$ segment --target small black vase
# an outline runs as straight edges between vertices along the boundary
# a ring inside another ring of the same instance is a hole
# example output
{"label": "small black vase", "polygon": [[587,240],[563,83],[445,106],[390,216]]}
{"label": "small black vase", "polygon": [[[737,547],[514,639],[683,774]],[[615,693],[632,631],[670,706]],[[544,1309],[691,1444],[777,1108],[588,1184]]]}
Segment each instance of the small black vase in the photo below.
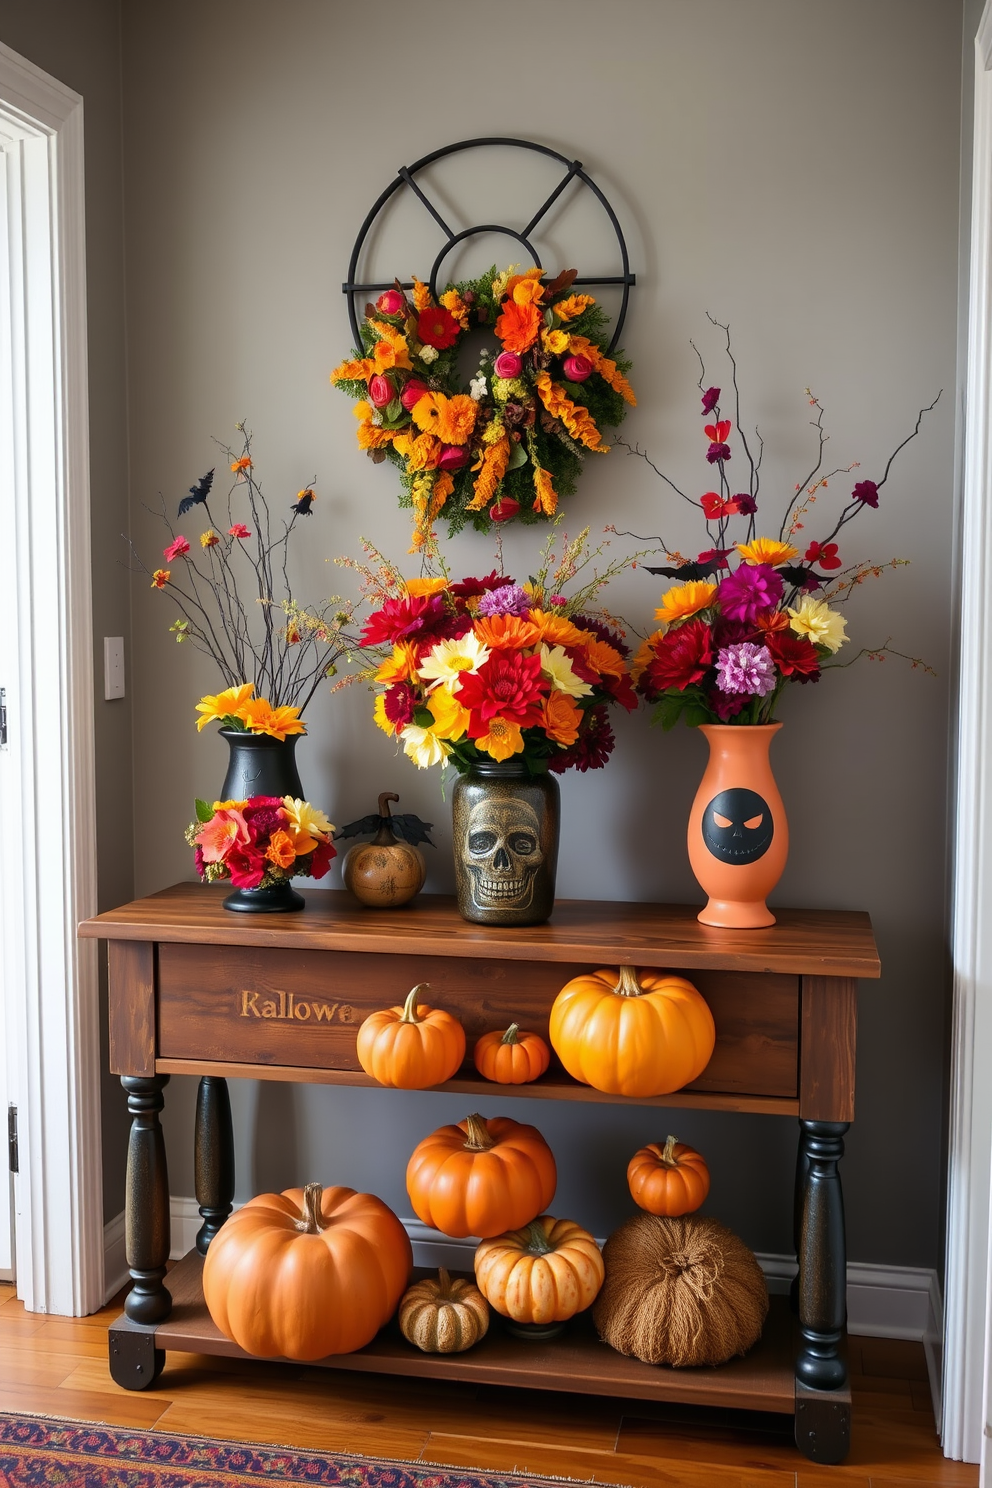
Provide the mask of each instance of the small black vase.
{"label": "small black vase", "polygon": [[221,800],[243,800],[256,796],[303,798],[303,791],[295,759],[295,751],[298,735],[291,735],[282,741],[267,735],[222,728],[219,733],[228,743],[230,751],[229,764],[220,795]]}
{"label": "small black vase", "polygon": [[223,907],[231,911],[253,913],[279,913],[296,911],[304,909],[306,900],[288,881],[269,887],[250,889],[235,889],[223,900]]}

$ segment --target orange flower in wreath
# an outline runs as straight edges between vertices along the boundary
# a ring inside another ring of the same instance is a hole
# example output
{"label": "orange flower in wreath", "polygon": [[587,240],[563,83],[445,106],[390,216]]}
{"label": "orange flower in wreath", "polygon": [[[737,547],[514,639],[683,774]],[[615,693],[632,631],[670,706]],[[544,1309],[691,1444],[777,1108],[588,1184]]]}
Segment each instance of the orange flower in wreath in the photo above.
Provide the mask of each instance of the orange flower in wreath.
{"label": "orange flower in wreath", "polygon": [[465,394],[457,394],[449,398],[438,394],[439,406],[435,433],[444,443],[450,445],[464,445],[469,441],[475,425],[478,406],[472,398]]}
{"label": "orange flower in wreath", "polygon": [[535,342],[543,323],[541,314],[536,304],[532,303],[521,304],[511,301],[504,306],[495,326],[495,333],[506,349],[521,354],[527,351]]}

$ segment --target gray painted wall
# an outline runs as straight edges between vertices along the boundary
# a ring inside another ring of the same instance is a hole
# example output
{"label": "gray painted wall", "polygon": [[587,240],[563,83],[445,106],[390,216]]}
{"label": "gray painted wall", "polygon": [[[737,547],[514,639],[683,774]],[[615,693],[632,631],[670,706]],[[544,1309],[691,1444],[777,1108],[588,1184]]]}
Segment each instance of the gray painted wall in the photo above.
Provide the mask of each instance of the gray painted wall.
{"label": "gray painted wall", "polygon": [[[31,5],[0,0],[0,40],[83,96],[86,182],[87,304],[89,344],[90,468],[92,521],[97,819],[99,854],[98,891],[101,910],[130,899],[133,885],[131,751],[131,697],[110,702],[103,700],[103,637],[124,635],[127,663],[130,659],[130,588],[128,572],[121,564],[120,532],[127,527],[128,513],[119,6],[118,0],[32,0]],[[102,1034],[104,1186],[104,1207],[107,1218],[120,1211],[126,1148],[126,1129],[119,1083],[107,1073],[105,1014]]]}

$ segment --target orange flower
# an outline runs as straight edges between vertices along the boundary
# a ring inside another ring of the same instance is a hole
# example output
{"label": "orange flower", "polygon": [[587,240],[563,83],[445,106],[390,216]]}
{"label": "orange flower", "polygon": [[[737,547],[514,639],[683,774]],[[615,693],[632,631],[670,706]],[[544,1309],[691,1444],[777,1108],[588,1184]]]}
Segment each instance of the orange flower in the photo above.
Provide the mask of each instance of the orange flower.
{"label": "orange flower", "polygon": [[[543,297],[544,291],[540,284],[544,271],[540,268],[535,266],[519,275],[512,275],[508,280],[504,294],[517,303],[524,304]],[[522,298],[516,294],[518,287],[535,284],[539,293],[535,294],[530,289],[524,289]]]}
{"label": "orange flower", "polygon": [[412,597],[432,596],[443,591],[449,587],[449,581],[442,577],[423,578],[407,580],[405,584],[406,593]]}
{"label": "orange flower", "polygon": [[555,743],[568,747],[576,741],[582,717],[582,712],[570,697],[560,691],[553,691],[544,701],[542,725],[548,735]]}
{"label": "orange flower", "polygon": [[536,340],[542,324],[542,318],[539,310],[535,304],[529,303],[521,305],[512,300],[505,305],[495,325],[495,333],[506,349],[521,354],[530,348]]}
{"label": "orange flower", "polygon": [[305,734],[306,728],[299,716],[299,709],[291,706],[272,707],[265,698],[245,701],[238,710],[238,716],[242,718],[252,733],[262,733],[283,741],[291,734]]}
{"label": "orange flower", "polygon": [[347,360],[334,369],[330,375],[330,380],[333,384],[343,380],[360,380],[367,381],[377,370],[374,359],[368,358]]}
{"label": "orange flower", "polygon": [[593,633],[577,628],[572,621],[561,615],[536,609],[532,609],[529,616],[530,621],[536,625],[538,630],[538,640],[546,642],[550,646],[560,645],[567,647],[584,646]]}
{"label": "orange flower", "polygon": [[520,728],[516,722],[499,717],[494,717],[489,722],[489,733],[474,740],[477,747],[487,753],[495,760],[502,761],[523,750],[524,744]]}
{"label": "orange flower", "polygon": [[661,605],[655,612],[655,619],[666,624],[691,616],[707,608],[712,604],[717,592],[718,585],[700,580],[691,580],[684,584],[668,590],[662,598]]}
{"label": "orange flower", "polygon": [[790,626],[790,621],[787,613],[777,609],[761,614],[755,618],[755,625],[758,629],[771,633],[788,630]]}
{"label": "orange flower", "polygon": [[551,473],[536,465],[534,471],[535,499],[533,503],[533,509],[549,516],[555,513],[558,498],[553,486]]}
{"label": "orange flower", "polygon": [[477,511],[486,506],[495,494],[505,474],[509,460],[510,444],[508,437],[504,434],[495,442],[485,448],[479,473],[474,484],[474,496],[466,507],[466,511]]}
{"label": "orange flower", "polygon": [[469,325],[469,308],[461,298],[457,290],[452,289],[440,296],[440,303],[458,322],[462,330],[467,330]]}
{"label": "orange flower", "polygon": [[413,282],[413,302],[416,309],[420,311],[430,308],[432,303],[428,286],[420,281],[414,275]]}
{"label": "orange flower", "polygon": [[523,277],[515,283],[511,280],[508,289],[513,303],[521,306],[540,303],[544,295],[544,290],[537,278]]}
{"label": "orange flower", "polygon": [[236,473],[240,478],[244,477],[245,473],[253,466],[250,457],[244,456],[232,462],[230,469],[232,473]]}
{"label": "orange flower", "polygon": [[376,682],[392,685],[397,682],[414,680],[417,674],[418,658],[417,646],[403,640],[394,643],[392,655],[381,663],[374,677]]}
{"label": "orange flower", "polygon": [[586,643],[584,659],[591,668],[603,675],[621,677],[626,669],[622,654],[608,643],[603,641],[594,635],[592,640]]}
{"label": "orange flower", "polygon": [[407,462],[408,471],[412,472],[436,469],[442,448],[442,444],[429,433],[413,436],[402,432],[393,437],[393,446]]}
{"label": "orange flower", "polygon": [[664,632],[658,631],[644,641],[639,648],[631,663],[631,677],[636,687],[644,672],[655,658],[654,646],[663,636]]}
{"label": "orange flower", "polygon": [[554,382],[546,371],[538,373],[537,382],[538,392],[542,402],[552,416],[560,419],[573,439],[595,452],[607,452],[608,447],[602,446],[600,433],[587,409],[569,399],[562,388]]}
{"label": "orange flower", "polygon": [[476,618],[473,625],[474,632],[479,641],[492,648],[510,648],[522,650],[538,643],[539,637],[538,627],[528,620],[512,615],[495,615]]}
{"label": "orange flower", "polygon": [[171,574],[171,570],[163,569],[156,569],[153,574],[152,578],[151,587],[161,589],[168,583]]}
{"label": "orange flower", "polygon": [[423,431],[435,433],[441,417],[441,410],[448,400],[444,394],[433,392],[426,392],[416,403],[412,411],[412,418],[417,427]]}
{"label": "orange flower", "polygon": [[603,379],[631,405],[635,407],[637,401],[631,386],[614,361],[605,356],[600,349],[584,337],[571,336],[569,340],[568,350],[572,355],[583,356],[592,362],[593,367]]}
{"label": "orange flower", "polygon": [[[433,469],[425,471],[416,478],[411,492],[415,524],[413,543],[409,551],[414,554],[421,549],[431,533],[432,526],[454,488],[454,480],[448,471],[437,472]],[[434,465],[440,456],[441,446],[431,435],[424,434],[418,437],[418,443],[429,440],[435,449]]]}
{"label": "orange flower", "polygon": [[436,433],[441,440],[448,445],[465,445],[471,437],[476,421],[478,406],[472,398],[465,394],[457,394],[445,401],[440,411]]}
{"label": "orange flower", "polygon": [[390,432],[372,423],[371,419],[372,411],[371,407],[366,401],[359,401],[353,411],[354,415],[359,421],[357,436],[359,447],[366,450],[380,448],[391,443],[393,438]]}
{"label": "orange flower", "polygon": [[269,845],[265,854],[266,859],[282,869],[288,869],[294,862],[297,854],[292,840],[288,834],[280,828],[271,834]]}
{"label": "orange flower", "polygon": [[579,294],[571,296],[553,306],[553,314],[562,321],[568,321],[576,318],[596,302],[592,296]]}

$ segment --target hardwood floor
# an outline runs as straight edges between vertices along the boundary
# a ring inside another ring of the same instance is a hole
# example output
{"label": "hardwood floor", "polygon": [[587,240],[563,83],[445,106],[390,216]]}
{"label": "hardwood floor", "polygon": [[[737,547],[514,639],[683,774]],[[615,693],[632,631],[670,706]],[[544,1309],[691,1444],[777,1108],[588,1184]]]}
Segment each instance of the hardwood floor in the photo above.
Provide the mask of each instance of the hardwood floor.
{"label": "hardwood floor", "polygon": [[978,1467],[945,1461],[937,1443],[922,1345],[874,1339],[850,1339],[854,1415],[852,1452],[840,1467],[816,1467],[798,1454],[789,1437],[792,1419],[655,1406],[646,1403],[417,1381],[172,1354],[157,1387],[142,1394],[114,1386],[107,1369],[106,1325],[120,1312],[119,1300],[87,1319],[48,1318],[25,1312],[10,1286],[0,1285],[0,1408],[218,1438],[378,1455],[425,1463],[549,1475],[647,1488],[821,1488],[829,1482],[848,1488],[978,1488]]}

